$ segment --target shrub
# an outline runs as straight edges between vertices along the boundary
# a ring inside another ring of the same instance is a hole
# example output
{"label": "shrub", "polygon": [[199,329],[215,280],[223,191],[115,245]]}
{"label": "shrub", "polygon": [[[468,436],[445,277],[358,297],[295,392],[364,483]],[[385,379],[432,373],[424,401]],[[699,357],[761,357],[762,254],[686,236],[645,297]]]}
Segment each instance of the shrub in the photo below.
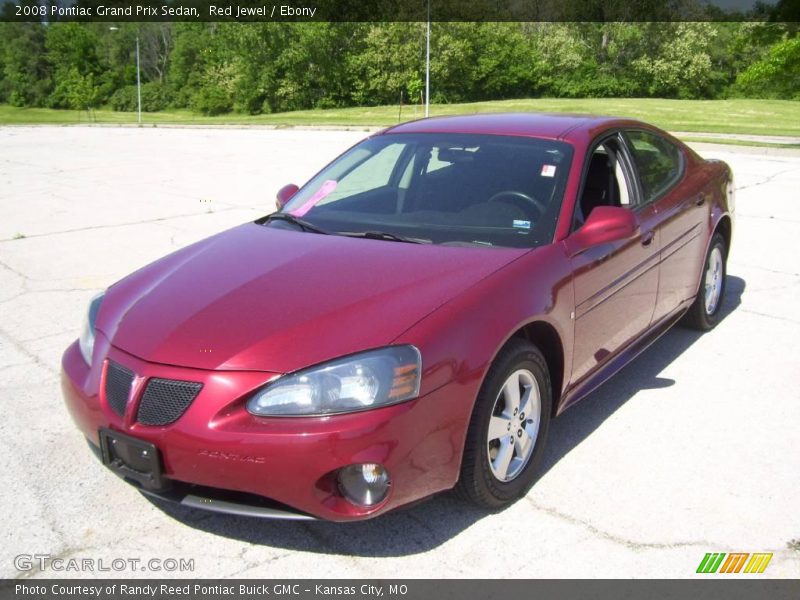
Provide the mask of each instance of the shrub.
{"label": "shrub", "polygon": [[[142,112],[155,112],[163,110],[169,105],[169,95],[166,86],[157,82],[149,82],[141,85],[141,90]],[[137,90],[137,85],[129,85],[119,89],[110,97],[109,102],[113,110],[120,111],[131,112],[136,111],[138,107]]]}
{"label": "shrub", "polygon": [[212,116],[230,112],[233,107],[233,101],[230,95],[224,90],[217,86],[207,86],[200,89],[195,95],[193,99],[193,108],[198,111],[206,115]]}

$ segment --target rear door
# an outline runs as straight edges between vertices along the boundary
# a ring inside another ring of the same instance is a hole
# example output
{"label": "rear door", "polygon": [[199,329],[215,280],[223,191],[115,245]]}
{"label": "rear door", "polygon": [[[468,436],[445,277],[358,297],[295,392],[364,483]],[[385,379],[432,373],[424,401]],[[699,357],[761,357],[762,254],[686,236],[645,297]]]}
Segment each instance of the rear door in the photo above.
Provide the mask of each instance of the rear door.
{"label": "rear door", "polygon": [[643,203],[653,204],[658,215],[656,230],[660,240],[661,261],[659,286],[653,318],[654,322],[669,315],[695,294],[705,251],[704,223],[707,218],[710,201],[702,191],[702,186],[687,176],[687,158],[682,149],[663,136],[648,130],[632,129],[625,132],[625,137],[638,173]]}

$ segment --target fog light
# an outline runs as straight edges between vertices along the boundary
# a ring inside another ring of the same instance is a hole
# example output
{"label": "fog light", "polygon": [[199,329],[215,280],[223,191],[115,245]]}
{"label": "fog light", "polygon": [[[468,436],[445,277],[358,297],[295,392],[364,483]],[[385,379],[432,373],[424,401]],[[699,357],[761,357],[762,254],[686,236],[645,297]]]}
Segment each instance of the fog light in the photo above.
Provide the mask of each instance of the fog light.
{"label": "fog light", "polygon": [[351,465],[340,470],[338,476],[340,490],[347,500],[357,505],[364,506],[374,506],[386,498],[390,484],[389,474],[382,465],[371,463]]}

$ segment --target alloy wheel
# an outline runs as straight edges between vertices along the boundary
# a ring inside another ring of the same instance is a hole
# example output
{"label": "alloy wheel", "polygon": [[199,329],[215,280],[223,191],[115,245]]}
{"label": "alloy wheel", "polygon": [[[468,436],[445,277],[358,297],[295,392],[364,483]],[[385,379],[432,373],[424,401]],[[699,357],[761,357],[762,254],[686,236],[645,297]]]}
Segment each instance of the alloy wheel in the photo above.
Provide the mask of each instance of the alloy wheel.
{"label": "alloy wheel", "polygon": [[504,383],[495,401],[488,428],[487,447],[489,463],[493,477],[502,482],[509,482],[516,478],[528,463],[535,447],[541,420],[541,400],[539,386],[533,374],[528,369],[521,369],[513,372]]}
{"label": "alloy wheel", "polygon": [[722,252],[719,246],[714,247],[709,256],[705,277],[704,296],[706,314],[711,315],[715,312],[721,296],[724,273]]}

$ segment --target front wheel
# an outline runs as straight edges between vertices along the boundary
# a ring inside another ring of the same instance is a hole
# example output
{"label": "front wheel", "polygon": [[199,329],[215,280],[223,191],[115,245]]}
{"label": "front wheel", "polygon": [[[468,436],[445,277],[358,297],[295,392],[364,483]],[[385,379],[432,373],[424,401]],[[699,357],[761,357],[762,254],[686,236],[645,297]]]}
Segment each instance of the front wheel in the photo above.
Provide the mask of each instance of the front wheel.
{"label": "front wheel", "polygon": [[690,327],[702,331],[710,330],[719,322],[720,312],[724,297],[726,278],[726,247],[724,237],[719,233],[715,233],[713,237],[706,257],[702,281],[696,298],[686,314],[685,323]]}
{"label": "front wheel", "polygon": [[533,345],[522,340],[512,340],[500,353],[489,370],[477,398],[468,429],[460,477],[456,490],[464,498],[484,508],[495,509],[504,507],[525,494],[534,482],[538,465],[543,453],[549,425],[552,402],[551,384],[546,363],[540,351]]}

